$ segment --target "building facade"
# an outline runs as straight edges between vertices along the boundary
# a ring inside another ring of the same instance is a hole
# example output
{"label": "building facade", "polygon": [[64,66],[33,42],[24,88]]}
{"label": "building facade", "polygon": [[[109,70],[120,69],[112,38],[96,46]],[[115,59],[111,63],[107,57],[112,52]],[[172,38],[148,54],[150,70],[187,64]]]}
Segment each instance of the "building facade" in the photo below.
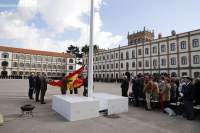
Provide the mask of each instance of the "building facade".
{"label": "building facade", "polygon": [[10,47],[0,46],[0,73],[2,77],[9,76],[27,76],[31,74],[32,73],[45,73],[50,77],[59,77],[64,73],[69,73],[75,70],[75,59],[72,55],[64,53],[60,53],[43,51],[26,49],[16,48]]}
{"label": "building facade", "polygon": [[[98,52],[94,54],[94,79],[120,79],[127,71],[134,76],[141,73],[141,74],[150,73],[148,74],[162,73],[175,74],[180,77],[185,76],[195,77],[200,76],[200,30],[196,30],[178,34],[174,31],[172,31],[171,36],[163,37],[160,33],[157,39],[154,39],[154,32],[148,31],[144,30],[133,34],[128,34],[128,45]],[[88,59],[87,54],[83,60],[84,64],[87,65],[88,63]],[[87,73],[87,70],[84,72]]]}

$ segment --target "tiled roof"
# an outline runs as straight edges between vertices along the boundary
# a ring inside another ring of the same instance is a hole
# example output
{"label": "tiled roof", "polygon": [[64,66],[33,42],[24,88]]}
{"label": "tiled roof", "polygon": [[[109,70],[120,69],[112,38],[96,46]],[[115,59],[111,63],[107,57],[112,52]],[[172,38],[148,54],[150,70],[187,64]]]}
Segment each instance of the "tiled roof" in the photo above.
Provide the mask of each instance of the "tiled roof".
{"label": "tiled roof", "polygon": [[45,51],[35,50],[29,49],[17,48],[4,46],[0,46],[0,51],[12,52],[17,53],[29,54],[36,55],[52,56],[57,57],[73,58],[75,57],[70,54],[66,53],[51,52]]}

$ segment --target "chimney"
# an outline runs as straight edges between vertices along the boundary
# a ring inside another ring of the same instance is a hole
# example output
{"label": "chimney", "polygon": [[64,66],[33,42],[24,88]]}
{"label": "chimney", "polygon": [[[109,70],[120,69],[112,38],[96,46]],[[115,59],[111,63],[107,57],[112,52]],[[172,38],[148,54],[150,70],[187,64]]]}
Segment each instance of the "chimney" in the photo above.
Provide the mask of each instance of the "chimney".
{"label": "chimney", "polygon": [[162,34],[160,32],[158,35],[158,39],[161,39],[162,38]]}
{"label": "chimney", "polygon": [[171,33],[172,36],[175,36],[176,35],[176,31],[174,30],[172,30]]}

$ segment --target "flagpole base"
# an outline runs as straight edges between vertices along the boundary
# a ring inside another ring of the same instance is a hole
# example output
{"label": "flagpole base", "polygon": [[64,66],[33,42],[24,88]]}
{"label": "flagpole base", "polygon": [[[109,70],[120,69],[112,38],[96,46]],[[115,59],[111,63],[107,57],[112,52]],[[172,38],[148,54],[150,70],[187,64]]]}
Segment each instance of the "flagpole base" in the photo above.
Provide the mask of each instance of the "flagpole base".
{"label": "flagpole base", "polygon": [[99,117],[99,101],[96,99],[85,97],[84,97],[73,95],[67,96],[69,95],[54,95],[53,98],[52,109],[69,121],[75,121],[87,119]]}
{"label": "flagpole base", "polygon": [[126,97],[119,96],[106,93],[94,93],[93,96],[93,98],[98,100],[100,102],[99,107],[99,111],[107,110],[107,115],[110,115],[123,113],[128,112],[128,98]]}

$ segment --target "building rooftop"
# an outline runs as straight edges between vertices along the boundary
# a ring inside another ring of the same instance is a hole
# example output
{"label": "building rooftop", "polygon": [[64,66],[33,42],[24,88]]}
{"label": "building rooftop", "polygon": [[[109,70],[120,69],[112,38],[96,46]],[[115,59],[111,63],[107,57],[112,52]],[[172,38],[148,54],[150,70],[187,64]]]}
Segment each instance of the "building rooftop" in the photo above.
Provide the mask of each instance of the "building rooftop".
{"label": "building rooftop", "polygon": [[0,46],[0,51],[12,52],[17,53],[22,53],[27,54],[38,55],[51,56],[60,57],[69,58],[73,58],[74,56],[68,53],[51,52],[47,51],[35,50],[30,49],[18,48],[3,46]]}

